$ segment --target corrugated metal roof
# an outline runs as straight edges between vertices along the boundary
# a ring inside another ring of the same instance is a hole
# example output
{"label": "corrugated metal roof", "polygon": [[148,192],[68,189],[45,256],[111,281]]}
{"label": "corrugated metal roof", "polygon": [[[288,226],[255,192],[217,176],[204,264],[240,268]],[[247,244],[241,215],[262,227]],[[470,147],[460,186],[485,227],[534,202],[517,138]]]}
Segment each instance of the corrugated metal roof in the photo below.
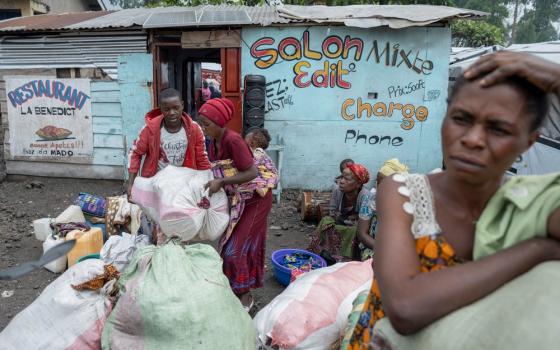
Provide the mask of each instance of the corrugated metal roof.
{"label": "corrugated metal roof", "polygon": [[151,13],[158,12],[167,8],[139,8],[137,9],[129,9],[113,12],[107,15],[98,17],[68,26],[66,29],[93,29],[116,28],[126,28],[136,26],[142,26]]}
{"label": "corrugated metal roof", "polygon": [[113,79],[117,79],[118,56],[127,53],[147,53],[147,39],[146,34],[138,31],[126,32],[114,32],[85,33],[79,34],[71,33],[49,34],[45,35],[20,37],[14,36],[5,36],[0,39],[0,69],[58,68],[100,68]]}
{"label": "corrugated metal roof", "polygon": [[451,67],[457,67],[466,68],[475,62],[480,56],[502,50],[523,52],[533,54],[560,64],[560,41],[552,41],[550,42],[524,44],[515,44],[508,47],[503,47],[499,45],[476,48],[453,48],[450,58],[450,63]]}
{"label": "corrugated metal roof", "polygon": [[110,11],[87,11],[89,12],[69,13],[64,13],[48,15],[41,15],[21,17],[0,21],[0,31],[21,31],[44,30],[55,30],[62,29],[73,24],[83,22],[96,17],[103,16],[110,13]]}
{"label": "corrugated metal roof", "polygon": [[[246,11],[250,18],[252,24],[265,26],[273,24],[277,24],[295,22],[302,22],[299,20],[293,20],[280,17],[275,7],[269,6],[257,6],[225,5],[203,5],[205,6],[187,7],[170,7],[148,8],[128,9],[111,13],[111,14],[68,26],[66,29],[83,29],[112,28],[138,26],[142,26],[151,15],[157,13],[175,13],[185,11],[195,11],[199,20],[205,12],[234,11]],[[197,25],[189,25],[192,26],[197,26],[201,24],[197,22]],[[211,22],[205,25],[212,25]],[[161,27],[165,27],[164,23]],[[219,23],[223,25],[226,23]]]}
{"label": "corrugated metal roof", "polygon": [[456,64],[460,64],[460,62],[470,61],[474,58],[478,58],[479,56],[497,51],[503,50],[505,48],[500,45],[493,45],[493,46],[473,48],[461,47],[452,47],[452,51],[450,55],[450,65]]}
{"label": "corrugated metal roof", "polygon": [[[146,21],[153,13],[174,13],[184,11],[195,11],[197,15],[197,23],[190,23],[184,27],[197,27],[203,25],[221,25],[236,24],[222,21],[218,23],[201,23],[204,13],[231,11],[244,11],[249,15],[251,24],[265,26],[273,24],[284,24],[297,22],[342,24],[347,26],[360,27],[369,27],[388,26],[394,28],[426,25],[455,18],[469,18],[486,16],[483,12],[440,6],[418,5],[363,5],[330,7],[324,6],[296,6],[288,5],[277,7],[270,6],[210,5],[192,7],[170,7],[127,9],[119,11],[89,12],[78,14],[47,15],[13,19],[0,22],[0,31],[64,30],[96,29],[113,28],[127,28],[144,25]],[[160,28],[165,28],[167,24],[163,21]]]}
{"label": "corrugated metal roof", "polygon": [[259,25],[266,26],[273,24],[284,24],[298,22],[303,22],[299,20],[290,19],[286,18],[280,16],[275,7],[269,6],[260,6],[258,7],[251,7],[247,10],[252,19],[254,23]]}
{"label": "corrugated metal roof", "polygon": [[362,5],[340,6],[307,6],[285,5],[278,7],[279,15],[285,18],[296,20],[308,21],[320,23],[337,23],[352,27],[368,28],[386,26],[393,28],[402,28],[414,26],[423,26],[438,22],[459,18],[471,18],[487,16],[487,13],[471,10],[444,6],[422,5]]}

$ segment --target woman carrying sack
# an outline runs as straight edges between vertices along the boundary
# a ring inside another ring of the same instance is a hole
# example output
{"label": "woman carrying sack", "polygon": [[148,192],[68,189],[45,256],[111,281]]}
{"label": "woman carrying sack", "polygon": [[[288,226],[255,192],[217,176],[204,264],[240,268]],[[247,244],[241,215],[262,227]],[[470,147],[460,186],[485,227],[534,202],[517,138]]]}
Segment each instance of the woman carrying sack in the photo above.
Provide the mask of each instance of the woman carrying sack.
{"label": "woman carrying sack", "polygon": [[250,290],[262,287],[264,278],[265,246],[268,216],[272,207],[272,192],[268,191],[262,197],[257,194],[255,190],[248,190],[246,185],[257,177],[258,171],[255,165],[252,151],[240,135],[226,128],[227,122],[232,118],[234,106],[230,100],[223,98],[209,100],[199,109],[199,116],[205,135],[211,139],[209,150],[209,159],[214,162],[221,161],[221,167],[228,163],[231,169],[225,169],[225,173],[235,169],[234,174],[210,181],[207,185],[210,195],[224,188],[229,195],[243,187],[243,195],[235,195],[229,198],[236,198],[237,202],[231,204],[233,218],[235,213],[239,215],[234,225],[230,225],[220,241],[220,254],[224,262],[223,268],[224,274],[228,277],[232,289],[239,298],[246,310],[250,310],[254,303]]}

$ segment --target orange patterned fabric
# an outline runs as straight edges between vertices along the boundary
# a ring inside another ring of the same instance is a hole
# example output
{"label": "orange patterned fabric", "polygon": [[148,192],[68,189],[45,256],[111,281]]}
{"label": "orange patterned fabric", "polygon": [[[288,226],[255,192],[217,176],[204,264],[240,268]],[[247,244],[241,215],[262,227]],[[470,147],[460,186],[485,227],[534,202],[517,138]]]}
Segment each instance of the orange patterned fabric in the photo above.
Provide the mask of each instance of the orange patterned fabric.
{"label": "orange patterned fabric", "polygon": [[104,272],[103,274],[83,283],[76,285],[71,286],[76,290],[96,290],[100,289],[109,281],[113,279],[118,279],[120,275],[119,272],[113,265],[109,264],[104,266]]}
{"label": "orange patterned fabric", "polygon": [[[374,278],[370,292],[353,333],[349,344],[346,350],[376,350],[386,348],[387,345],[380,339],[373,335],[373,331],[376,321],[385,317],[385,315],[381,301],[381,296],[377,282]],[[416,240],[416,250],[420,260],[422,273],[434,271],[457,264],[461,262],[456,256],[454,250],[444,239],[441,234],[430,236],[425,236]]]}

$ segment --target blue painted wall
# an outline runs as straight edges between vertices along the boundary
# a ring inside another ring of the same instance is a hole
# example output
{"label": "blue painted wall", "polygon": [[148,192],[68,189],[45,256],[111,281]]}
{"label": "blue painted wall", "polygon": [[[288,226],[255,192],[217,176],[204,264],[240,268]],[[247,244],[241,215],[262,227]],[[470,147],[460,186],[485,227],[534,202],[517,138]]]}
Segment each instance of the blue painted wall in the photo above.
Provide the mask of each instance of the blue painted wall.
{"label": "blue painted wall", "polygon": [[[127,145],[127,151],[131,147],[133,140],[137,138],[140,130],[144,124],[144,117],[146,113],[152,109],[152,99],[151,86],[153,79],[153,62],[151,54],[137,53],[120,55],[118,63],[118,83],[120,91],[120,96],[122,113],[123,127],[122,133]],[[126,166],[126,156],[121,164],[125,165],[125,178],[127,177]]]}
{"label": "blue painted wall", "polygon": [[123,154],[121,104],[119,94],[119,85],[115,82],[111,82],[91,81],[92,105],[92,116],[93,136],[94,145],[92,165],[108,165],[121,166],[123,161]]}
{"label": "blue painted wall", "polygon": [[[397,157],[416,172],[427,172],[441,165],[440,126],[446,107],[450,42],[450,28],[440,27],[393,30],[384,28],[372,29],[316,26],[312,27],[260,28],[247,28],[242,31],[243,42],[247,44],[242,49],[242,75],[261,74],[267,78],[267,98],[265,126],[276,141],[284,144],[285,148],[282,181],[284,187],[323,189],[332,187],[334,177],[338,175],[339,162],[346,157],[368,166],[374,179],[378,168],[386,159]],[[361,115],[358,110],[358,98],[362,104]]]}
{"label": "blue painted wall", "polygon": [[125,54],[119,56],[118,81],[103,82],[99,81],[91,81],[94,143],[92,165],[102,165],[123,166],[123,178],[126,178],[126,156],[128,149],[124,148],[126,140],[127,148],[130,148],[132,142],[137,136],[144,123],[144,114],[151,109],[152,101],[150,85],[152,81],[152,56],[148,54]]}
{"label": "blue painted wall", "polygon": [[152,54],[125,54],[119,56],[118,81],[103,82],[99,81],[91,81],[94,147],[92,165],[102,165],[123,166],[122,178],[126,178],[126,157],[128,150],[144,124],[144,114],[152,108],[152,101],[150,85],[152,81]]}

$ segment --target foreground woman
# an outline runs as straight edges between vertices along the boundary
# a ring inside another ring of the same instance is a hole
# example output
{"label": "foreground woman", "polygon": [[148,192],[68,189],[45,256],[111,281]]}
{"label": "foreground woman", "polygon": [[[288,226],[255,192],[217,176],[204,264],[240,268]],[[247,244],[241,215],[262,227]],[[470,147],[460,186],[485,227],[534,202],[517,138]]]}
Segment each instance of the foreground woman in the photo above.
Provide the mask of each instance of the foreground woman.
{"label": "foreground woman", "polygon": [[[253,191],[245,194],[239,218],[232,230],[228,229],[222,238],[220,244],[220,254],[224,262],[223,269],[230,282],[231,288],[240,299],[245,308],[249,311],[253,304],[253,299],[249,290],[262,287],[264,276],[265,244],[267,228],[267,218],[272,206],[272,192],[268,191],[262,198]],[[203,130],[211,140],[209,151],[210,161],[231,160],[237,174],[228,176],[210,181],[207,185],[211,194],[225,187],[228,197],[236,190],[232,185],[238,185],[247,183],[256,178],[258,174],[250,148],[239,134],[224,127],[233,116],[234,104],[229,100],[224,98],[212,99],[203,105],[199,111],[199,116]]]}
{"label": "foreground woman", "polygon": [[383,181],[379,191],[377,204],[379,223],[376,241],[375,265],[375,279],[348,349],[377,349],[382,341],[374,336],[373,329],[377,320],[387,316],[397,332],[404,334],[414,333],[446,315],[484,297],[541,262],[560,259],[560,175],[548,176],[546,183],[539,177],[518,177],[503,183],[504,175],[516,158],[536,141],[539,127],[547,111],[546,92],[560,94],[560,66],[530,55],[508,52],[500,52],[483,58],[465,73],[466,80],[458,82],[451,94],[447,113],[441,129],[445,171],[431,175],[396,175]]}
{"label": "foreground woman", "polygon": [[338,187],[332,193],[329,208],[329,216],[324,217],[319,224],[312,238],[308,249],[313,252],[322,256],[330,264],[341,261],[356,260],[360,260],[355,255],[354,249],[359,209],[359,205],[368,197],[368,191],[364,186],[369,180],[369,171],[362,165],[353,163],[348,165],[343,171]]}

